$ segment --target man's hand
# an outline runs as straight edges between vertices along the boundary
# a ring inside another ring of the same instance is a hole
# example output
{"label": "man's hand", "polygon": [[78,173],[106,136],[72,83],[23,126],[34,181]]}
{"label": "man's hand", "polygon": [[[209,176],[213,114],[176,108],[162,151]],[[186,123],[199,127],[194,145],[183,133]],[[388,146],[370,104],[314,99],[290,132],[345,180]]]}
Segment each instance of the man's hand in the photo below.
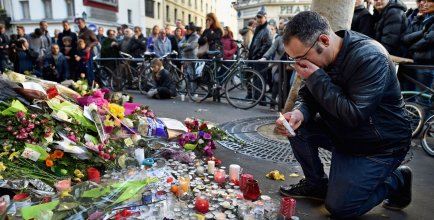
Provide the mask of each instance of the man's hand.
{"label": "man's hand", "polygon": [[300,75],[301,78],[305,79],[309,78],[312,74],[314,72],[320,68],[308,60],[304,59],[303,60],[297,61],[294,66],[294,68],[298,75]]}
{"label": "man's hand", "polygon": [[[291,127],[295,130],[297,130],[303,121],[304,119],[303,114],[298,110],[294,110],[294,111],[283,114],[284,118],[287,120]],[[276,121],[276,129],[278,133],[284,136],[288,136],[292,137],[292,135],[290,135],[288,131],[284,126],[282,121],[278,119]]]}
{"label": "man's hand", "polygon": [[266,61],[267,59],[263,57],[263,58],[258,59],[258,61]]}

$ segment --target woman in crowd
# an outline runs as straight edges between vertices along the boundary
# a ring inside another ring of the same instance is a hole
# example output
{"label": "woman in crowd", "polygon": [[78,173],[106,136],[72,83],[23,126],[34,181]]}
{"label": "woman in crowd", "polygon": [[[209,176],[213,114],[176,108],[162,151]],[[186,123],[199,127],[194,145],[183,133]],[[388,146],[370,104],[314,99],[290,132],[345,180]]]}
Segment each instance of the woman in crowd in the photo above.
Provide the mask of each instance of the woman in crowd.
{"label": "woman in crowd", "polygon": [[[197,59],[198,41],[199,37],[196,33],[196,29],[195,24],[191,23],[185,27],[186,31],[185,37],[179,42],[178,46],[180,50],[181,54],[181,58],[186,59]],[[191,61],[185,61],[184,64],[184,72],[188,74],[188,75],[192,74],[194,68]]]}
{"label": "woman in crowd", "polygon": [[159,35],[160,31],[160,27],[157,25],[155,25],[152,30],[152,32],[151,36],[149,36],[147,44],[148,51],[150,52],[154,52],[154,43],[157,39]]}
{"label": "woman in crowd", "polygon": [[237,50],[237,46],[235,42],[233,40],[233,33],[228,26],[225,26],[224,28],[224,32],[223,36],[221,40],[223,47],[223,59],[226,60],[232,60],[234,55],[235,54]]}
{"label": "woman in crowd", "polygon": [[[215,14],[213,13],[208,13],[206,16],[206,28],[203,32],[198,41],[199,45],[199,48],[203,46],[204,46],[207,42],[209,47],[209,51],[221,51],[222,54],[219,56],[222,57],[223,53],[223,47],[221,41],[221,40],[223,33],[223,29]],[[205,54],[198,54],[199,58],[210,58]]]}
{"label": "woman in crowd", "polygon": [[155,58],[151,61],[152,75],[152,76],[156,86],[152,89],[151,89],[147,92],[147,96],[150,98],[163,99],[169,99],[172,97],[176,97],[176,87],[175,83],[170,76],[170,72],[165,69],[164,68],[162,63],[159,58]]}

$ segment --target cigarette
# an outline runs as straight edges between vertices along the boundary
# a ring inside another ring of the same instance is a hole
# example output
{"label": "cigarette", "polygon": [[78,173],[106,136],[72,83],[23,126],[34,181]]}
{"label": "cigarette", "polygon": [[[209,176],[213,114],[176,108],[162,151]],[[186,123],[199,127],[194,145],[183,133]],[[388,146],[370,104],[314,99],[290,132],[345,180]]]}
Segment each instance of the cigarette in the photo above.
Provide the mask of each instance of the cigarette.
{"label": "cigarette", "polygon": [[293,128],[292,128],[288,122],[281,113],[279,113],[280,115],[279,120],[281,120],[284,126],[292,136],[295,136],[296,135]]}

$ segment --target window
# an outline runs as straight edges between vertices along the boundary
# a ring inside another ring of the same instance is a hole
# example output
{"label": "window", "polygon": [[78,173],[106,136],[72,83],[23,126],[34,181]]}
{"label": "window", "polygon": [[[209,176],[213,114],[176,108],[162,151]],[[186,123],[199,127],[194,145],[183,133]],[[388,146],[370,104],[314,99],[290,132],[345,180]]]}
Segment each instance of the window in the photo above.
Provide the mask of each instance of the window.
{"label": "window", "polygon": [[158,3],[157,6],[157,19],[160,19],[160,9],[161,3]]}
{"label": "window", "polygon": [[195,16],[195,22],[194,22],[197,26],[197,16]]}
{"label": "window", "polygon": [[197,0],[195,0],[195,9],[199,8],[197,6]]}
{"label": "window", "polygon": [[65,0],[66,2],[67,17],[73,17],[75,14],[74,0]]}
{"label": "window", "polygon": [[51,19],[52,17],[52,7],[51,0],[43,0],[43,2],[45,13],[45,18]]}
{"label": "window", "polygon": [[178,18],[177,10],[175,7],[174,12],[174,16],[175,22]]}
{"label": "window", "polygon": [[188,6],[192,6],[191,0],[188,1]]}
{"label": "window", "polygon": [[188,21],[190,24],[191,20],[191,14],[188,14]]}
{"label": "window", "polygon": [[145,0],[145,16],[153,18],[155,17],[154,12],[154,4],[155,4],[154,0]]}
{"label": "window", "polygon": [[169,22],[170,22],[170,9],[169,5],[166,5],[166,21]]}
{"label": "window", "polygon": [[182,19],[180,20],[185,21],[185,14],[183,10],[182,13]]}
{"label": "window", "polygon": [[203,0],[201,0],[201,4],[200,2],[201,6],[200,4],[201,8],[200,10],[203,11]]}
{"label": "window", "polygon": [[208,9],[208,3],[206,3],[205,12],[209,12],[207,11]]}
{"label": "window", "polygon": [[128,17],[128,23],[131,24],[132,22],[132,10],[128,9],[127,11]]}
{"label": "window", "polygon": [[21,5],[23,17],[23,19],[30,19],[30,15],[29,2],[27,1],[21,1],[20,3]]}

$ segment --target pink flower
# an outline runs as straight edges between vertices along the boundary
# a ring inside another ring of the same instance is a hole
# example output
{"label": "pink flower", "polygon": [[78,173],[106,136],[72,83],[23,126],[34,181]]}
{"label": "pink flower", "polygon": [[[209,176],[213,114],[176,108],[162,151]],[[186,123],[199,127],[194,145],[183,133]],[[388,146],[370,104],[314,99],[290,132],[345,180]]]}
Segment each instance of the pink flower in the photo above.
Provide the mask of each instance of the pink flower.
{"label": "pink flower", "polygon": [[27,124],[27,120],[25,118],[21,121],[22,125],[23,125]]}
{"label": "pink flower", "polygon": [[22,133],[26,133],[26,131],[23,127],[22,129],[20,129],[21,134]]}
{"label": "pink flower", "polygon": [[26,115],[24,113],[20,111],[21,112],[17,112],[16,115],[18,118],[22,118]]}
{"label": "pink flower", "polygon": [[32,129],[36,126],[32,123],[29,123],[27,127],[27,128]]}
{"label": "pink flower", "polygon": [[40,125],[40,123],[41,122],[37,121],[36,120],[35,125]]}
{"label": "pink flower", "polygon": [[34,119],[38,116],[36,114],[32,114],[31,117],[33,119]]}
{"label": "pink flower", "polygon": [[213,154],[213,152],[210,146],[207,146],[203,148],[204,152],[206,156],[212,156]]}
{"label": "pink flower", "polygon": [[73,134],[72,134],[68,136],[68,139],[73,140],[71,141],[77,142],[76,136]]}
{"label": "pink flower", "polygon": [[8,125],[13,123],[11,122],[13,121],[8,120],[10,121],[7,121],[7,123]]}
{"label": "pink flower", "polygon": [[154,118],[155,116],[153,112],[151,111],[148,113],[149,117]]}
{"label": "pink flower", "polygon": [[12,131],[13,129],[13,127],[11,126],[9,126],[5,129],[8,131]]}
{"label": "pink flower", "polygon": [[203,138],[206,140],[211,140],[212,136],[208,133],[205,132],[203,135]]}

